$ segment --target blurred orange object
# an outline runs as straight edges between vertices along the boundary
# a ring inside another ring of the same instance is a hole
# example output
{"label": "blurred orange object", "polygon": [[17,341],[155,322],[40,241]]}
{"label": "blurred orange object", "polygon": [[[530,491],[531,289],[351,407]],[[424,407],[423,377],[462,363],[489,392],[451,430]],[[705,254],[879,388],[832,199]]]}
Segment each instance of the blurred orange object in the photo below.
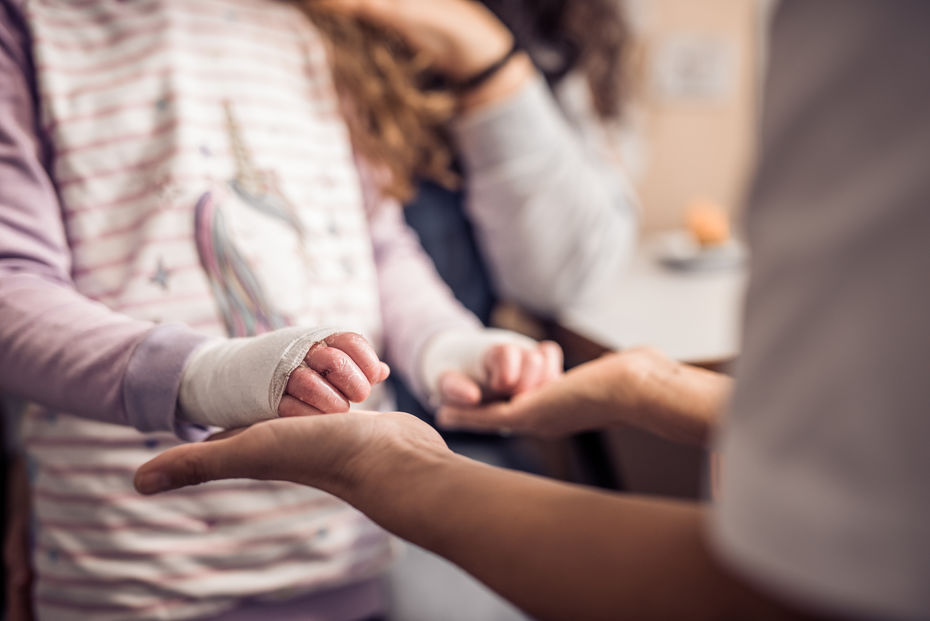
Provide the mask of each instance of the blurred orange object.
{"label": "blurred orange object", "polygon": [[708,201],[694,201],[689,206],[686,213],[686,227],[703,247],[718,245],[727,242],[731,237],[729,217],[725,210],[718,205]]}

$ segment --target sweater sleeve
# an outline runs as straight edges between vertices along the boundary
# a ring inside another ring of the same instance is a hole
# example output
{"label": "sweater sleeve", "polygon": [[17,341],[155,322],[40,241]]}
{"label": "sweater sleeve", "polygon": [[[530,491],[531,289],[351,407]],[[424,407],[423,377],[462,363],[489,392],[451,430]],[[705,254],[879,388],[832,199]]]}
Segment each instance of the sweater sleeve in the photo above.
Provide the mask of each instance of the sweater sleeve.
{"label": "sweater sleeve", "polygon": [[437,333],[447,330],[480,330],[482,326],[479,320],[462,306],[439,276],[412,229],[404,221],[401,206],[396,201],[379,199],[372,183],[366,183],[366,202],[368,206],[369,223],[377,270],[386,348],[386,359],[409,384],[418,397],[425,400],[427,393],[420,367],[420,359],[425,345]]}
{"label": "sweater sleeve", "polygon": [[467,186],[467,208],[501,293],[545,315],[554,314],[582,298],[592,295],[627,263],[634,247],[638,223],[636,203],[629,185],[618,170],[602,161],[570,126],[541,76],[508,100],[480,109],[458,120],[451,129],[465,167]]}
{"label": "sweater sleeve", "polygon": [[21,16],[12,2],[0,4],[0,393],[30,400],[54,409],[110,423],[130,425],[142,431],[174,431],[187,438],[199,435],[193,427],[177,425],[175,420],[177,392],[185,360],[204,338],[183,325],[156,325],[119,315],[77,293],[70,278],[70,255],[55,187],[48,172],[49,149],[37,127],[36,99],[27,32]]}

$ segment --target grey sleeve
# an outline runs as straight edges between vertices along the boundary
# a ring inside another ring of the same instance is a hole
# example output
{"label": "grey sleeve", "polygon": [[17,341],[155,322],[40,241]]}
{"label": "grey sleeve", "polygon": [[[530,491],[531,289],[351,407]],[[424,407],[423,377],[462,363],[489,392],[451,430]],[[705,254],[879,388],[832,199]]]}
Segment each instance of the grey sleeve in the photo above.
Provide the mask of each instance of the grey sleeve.
{"label": "grey sleeve", "polygon": [[783,0],[775,25],[764,120],[763,151],[746,218],[753,262],[742,353],[737,369],[737,386],[720,444],[725,459],[720,499],[712,521],[713,543],[724,561],[759,587],[803,607],[844,618],[927,618],[930,604],[930,240],[930,2],[902,0]]}
{"label": "grey sleeve", "polygon": [[628,261],[635,244],[638,222],[636,204],[629,186],[618,170],[599,160],[569,125],[544,81],[538,77],[512,98],[477,111],[456,121],[452,132],[464,162],[467,184],[467,207],[481,245],[490,260],[492,275],[503,294],[537,311],[552,314],[581,298],[590,296]]}

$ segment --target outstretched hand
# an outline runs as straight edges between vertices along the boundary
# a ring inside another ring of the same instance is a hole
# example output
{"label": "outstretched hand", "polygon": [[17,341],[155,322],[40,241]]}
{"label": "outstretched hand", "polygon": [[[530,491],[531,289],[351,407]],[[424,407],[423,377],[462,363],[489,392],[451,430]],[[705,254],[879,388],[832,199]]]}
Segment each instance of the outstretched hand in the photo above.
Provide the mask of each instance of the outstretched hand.
{"label": "outstretched hand", "polygon": [[480,405],[476,403],[447,403],[437,411],[436,421],[440,427],[475,431],[504,431],[546,437],[561,437],[575,432],[609,426],[617,415],[616,410],[623,406],[618,399],[612,398],[610,388],[625,382],[624,360],[614,355],[609,355],[571,370],[560,379],[531,391],[520,392],[511,399]]}
{"label": "outstretched hand", "polygon": [[446,404],[437,411],[437,423],[440,427],[478,431],[506,431],[546,437],[560,437],[583,431],[601,429],[618,425],[633,426],[679,442],[700,444],[706,441],[729,394],[732,380],[720,374],[681,364],[653,349],[640,348],[607,355],[573,369],[562,378],[530,391],[519,393],[510,400],[480,405]]}
{"label": "outstretched hand", "polygon": [[289,481],[315,487],[342,497],[351,492],[355,485],[368,477],[367,473],[402,470],[407,456],[416,455],[421,459],[425,456],[450,454],[438,432],[427,424],[408,414],[353,411],[342,415],[283,418],[260,422],[247,428],[224,433],[207,442],[188,444],[170,449],[139,468],[135,477],[135,486],[142,494],[151,494],[220,479],[242,478]]}

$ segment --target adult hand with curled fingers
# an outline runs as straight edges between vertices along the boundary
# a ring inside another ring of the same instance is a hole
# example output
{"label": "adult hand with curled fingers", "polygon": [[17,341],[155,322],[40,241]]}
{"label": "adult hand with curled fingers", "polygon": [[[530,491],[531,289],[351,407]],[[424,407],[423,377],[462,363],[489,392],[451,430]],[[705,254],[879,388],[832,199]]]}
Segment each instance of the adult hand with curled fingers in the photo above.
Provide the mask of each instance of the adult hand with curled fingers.
{"label": "adult hand with curled fingers", "polygon": [[191,423],[227,428],[241,427],[263,420],[284,416],[299,416],[348,411],[351,402],[362,402],[369,397],[373,386],[385,380],[391,372],[366,339],[357,333],[328,329],[311,330],[297,327],[280,329],[260,336],[211,341],[194,351],[184,370],[179,395],[180,418]]}
{"label": "adult hand with curled fingers", "polygon": [[732,380],[727,376],[680,363],[651,348],[637,348],[609,354],[570,370],[564,377],[533,390],[519,393],[512,400],[478,405],[447,403],[437,412],[437,423],[440,427],[477,431],[505,430],[543,437],[562,437],[574,433],[620,425],[633,426],[677,442],[692,444],[705,444],[731,391]]}

